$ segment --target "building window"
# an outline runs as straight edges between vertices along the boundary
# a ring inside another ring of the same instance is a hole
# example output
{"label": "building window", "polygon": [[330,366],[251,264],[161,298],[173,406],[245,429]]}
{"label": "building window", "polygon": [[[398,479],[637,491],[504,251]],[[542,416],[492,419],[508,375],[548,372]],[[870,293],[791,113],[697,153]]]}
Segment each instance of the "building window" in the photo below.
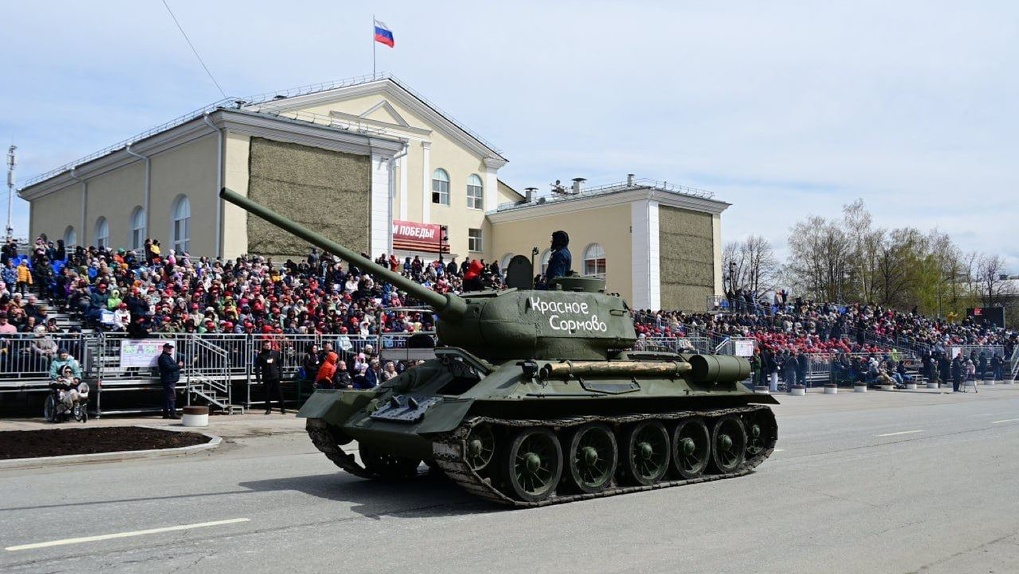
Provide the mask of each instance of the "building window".
{"label": "building window", "polygon": [[437,204],[450,205],[450,180],[447,172],[443,169],[439,168],[433,172],[432,185],[432,202]]}
{"label": "building window", "polygon": [[175,202],[173,207],[172,234],[171,238],[172,248],[179,254],[189,252],[190,248],[190,221],[191,213],[189,200],[185,195],[181,195]]}
{"label": "building window", "polygon": [[468,246],[468,250],[474,252],[479,252],[483,251],[483,244],[482,229],[469,229]]}
{"label": "building window", "polygon": [[144,248],[144,241],[146,237],[145,220],[145,212],[143,208],[139,206],[134,209],[131,216],[131,232],[128,243],[131,250],[136,250]]}
{"label": "building window", "polygon": [[480,177],[476,174],[472,174],[468,177],[467,192],[467,202],[468,208],[482,210],[484,209],[483,190],[483,183]]}
{"label": "building window", "polygon": [[545,275],[550,259],[551,253],[551,249],[546,249],[542,254],[540,260],[540,265],[541,275]]}
{"label": "building window", "polygon": [[109,247],[109,225],[105,217],[100,217],[97,221],[95,227],[95,232],[94,243],[96,247],[103,248]]}
{"label": "building window", "polygon": [[606,273],[606,261],[604,248],[599,244],[592,244],[584,251],[584,275],[593,276],[604,278]]}
{"label": "building window", "polygon": [[64,233],[64,238],[65,248],[68,249],[77,245],[77,237],[76,232],[72,226],[68,226]]}

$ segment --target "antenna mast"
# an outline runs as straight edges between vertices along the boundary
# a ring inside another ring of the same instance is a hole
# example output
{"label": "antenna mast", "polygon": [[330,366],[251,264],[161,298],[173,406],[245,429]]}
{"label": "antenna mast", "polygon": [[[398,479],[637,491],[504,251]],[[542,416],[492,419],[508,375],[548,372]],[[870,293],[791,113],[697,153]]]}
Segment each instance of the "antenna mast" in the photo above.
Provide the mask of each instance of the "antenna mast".
{"label": "antenna mast", "polygon": [[8,241],[13,238],[12,215],[15,180],[15,173],[16,161],[15,152],[17,148],[15,145],[10,145],[8,152],[7,160],[8,168],[8,182],[9,194],[8,209],[6,231],[6,237]]}

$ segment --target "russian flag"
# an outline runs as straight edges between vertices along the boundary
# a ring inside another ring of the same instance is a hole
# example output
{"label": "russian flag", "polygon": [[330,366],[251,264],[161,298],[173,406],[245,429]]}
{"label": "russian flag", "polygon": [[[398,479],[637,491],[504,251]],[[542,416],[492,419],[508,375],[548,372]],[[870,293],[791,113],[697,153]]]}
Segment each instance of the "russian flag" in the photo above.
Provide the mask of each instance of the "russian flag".
{"label": "russian flag", "polygon": [[384,23],[376,19],[374,22],[374,29],[375,41],[386,45],[393,48],[395,44],[393,34]]}

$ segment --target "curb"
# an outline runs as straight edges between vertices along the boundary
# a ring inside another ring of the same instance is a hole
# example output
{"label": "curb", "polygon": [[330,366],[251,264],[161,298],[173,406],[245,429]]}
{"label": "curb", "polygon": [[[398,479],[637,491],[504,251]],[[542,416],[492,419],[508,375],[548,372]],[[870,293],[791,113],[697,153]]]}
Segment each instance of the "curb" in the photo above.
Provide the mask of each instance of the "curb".
{"label": "curb", "polygon": [[[27,469],[83,463],[102,462],[117,462],[126,460],[143,459],[174,456],[187,456],[218,447],[222,441],[221,437],[206,433],[197,433],[210,439],[208,443],[184,447],[135,451],[121,451],[89,454],[0,460],[0,471],[16,469]],[[177,429],[160,426],[138,425],[132,425],[141,428],[147,428],[159,430],[170,430],[174,432],[194,432],[187,429]]]}

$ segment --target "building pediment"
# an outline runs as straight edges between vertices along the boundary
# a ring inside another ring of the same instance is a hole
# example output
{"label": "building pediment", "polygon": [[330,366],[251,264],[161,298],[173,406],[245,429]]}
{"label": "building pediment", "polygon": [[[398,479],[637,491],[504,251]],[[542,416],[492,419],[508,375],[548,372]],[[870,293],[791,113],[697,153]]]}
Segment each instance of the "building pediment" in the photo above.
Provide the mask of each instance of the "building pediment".
{"label": "building pediment", "polygon": [[347,101],[379,95],[379,100],[360,113],[330,111],[330,116],[342,121],[336,114],[346,114],[365,124],[371,121],[382,123],[377,112],[385,112],[392,120],[392,125],[406,131],[423,129],[412,127],[403,114],[398,111],[397,106],[414,115],[434,130],[441,132],[455,142],[483,159],[490,159],[494,162],[505,164],[506,160],[498,150],[439,110],[433,105],[414,93],[392,78],[386,78],[327,89],[306,94],[277,99],[255,105],[259,112],[298,112],[312,108],[330,108],[330,104],[340,104]]}
{"label": "building pediment", "polygon": [[382,100],[361,113],[357,114],[336,110],[330,110],[329,116],[339,122],[354,126],[366,126],[377,129],[412,134],[422,137],[428,137],[433,130],[413,126],[406,120],[392,104],[384,100]]}

